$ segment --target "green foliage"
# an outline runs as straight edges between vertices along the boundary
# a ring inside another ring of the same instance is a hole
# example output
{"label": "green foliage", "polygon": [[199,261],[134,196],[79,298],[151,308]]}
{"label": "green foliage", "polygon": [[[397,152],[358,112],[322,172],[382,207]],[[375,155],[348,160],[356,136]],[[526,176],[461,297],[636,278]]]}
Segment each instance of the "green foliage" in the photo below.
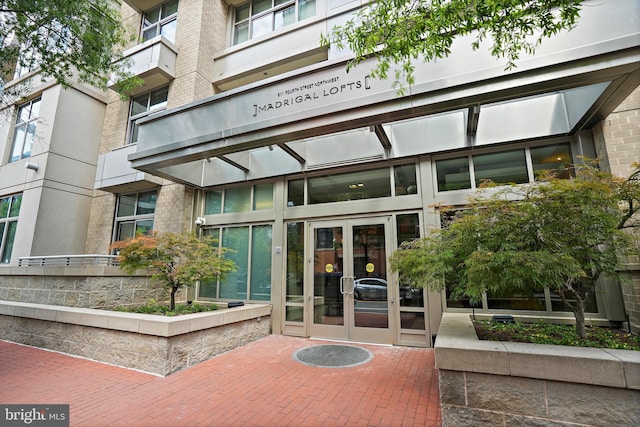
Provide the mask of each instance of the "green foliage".
{"label": "green foliage", "polygon": [[596,280],[603,274],[617,276],[622,259],[633,247],[630,235],[619,229],[620,220],[628,213],[621,195],[628,180],[617,179],[586,164],[578,170],[577,177],[573,179],[556,179],[548,176],[545,181],[527,185],[483,189],[480,195],[470,200],[468,208],[457,212],[455,219],[449,226],[433,232],[424,238],[401,246],[391,257],[391,268],[412,285],[441,290],[446,285],[455,299],[466,295],[472,302],[479,302],[485,292],[495,295],[521,294],[532,295],[535,290],[547,287],[558,293],[568,308],[575,313],[578,334],[582,336],[584,327],[584,312],[583,301],[587,292],[593,292]]}
{"label": "green foliage", "polygon": [[586,332],[586,337],[582,338],[577,335],[574,327],[570,325],[559,325],[541,321],[534,323],[515,322],[510,324],[487,321],[476,321],[474,324],[479,338],[496,341],[510,341],[531,343],[575,346],[631,350],[640,351],[640,336],[612,328],[596,327],[587,327]]}
{"label": "green foliage", "polygon": [[142,306],[130,307],[125,307],[123,306],[116,308],[116,311],[125,312],[170,316],[174,316],[188,314],[218,310],[219,308],[217,304],[209,304],[205,305],[197,303],[187,304],[177,304],[173,310],[165,304],[159,303],[154,300],[150,300],[148,303]]}
{"label": "green foliage", "polygon": [[490,51],[493,56],[506,58],[506,69],[513,68],[522,51],[531,55],[544,39],[574,27],[578,19],[583,0],[380,0],[362,9],[351,19],[344,24],[333,28],[330,34],[321,36],[322,45],[333,44],[342,49],[347,45],[356,57],[348,64],[349,69],[372,55],[379,59],[371,75],[385,80],[392,65],[397,65],[394,74],[395,82],[403,92],[404,83],[412,84],[414,80],[412,61],[420,57],[426,61],[447,57],[451,52],[453,42],[456,37],[470,35],[474,37],[473,48],[478,49],[485,39],[491,41]]}
{"label": "green foliage", "polygon": [[18,60],[20,66],[32,69],[38,69],[43,76],[52,77],[60,84],[67,84],[67,80],[77,72],[79,80],[101,89],[106,89],[110,78],[116,81],[127,80],[124,90],[130,90],[130,85],[140,81],[132,80],[120,53],[138,32],[124,28],[120,14],[120,1],[108,0],[0,0],[0,77],[5,76],[5,81],[11,80],[14,66]]}
{"label": "green foliage", "polygon": [[149,236],[138,234],[135,238],[113,243],[112,248],[118,250],[118,260],[121,268],[130,274],[142,269],[146,269],[152,274],[152,278],[160,281],[171,290],[171,310],[175,309],[175,294],[181,287],[193,285],[197,281],[209,281],[222,278],[228,273],[235,271],[236,267],[234,263],[224,257],[226,249],[218,247],[215,240],[210,237],[199,238],[193,233],[176,234],[172,233],[159,233]]}

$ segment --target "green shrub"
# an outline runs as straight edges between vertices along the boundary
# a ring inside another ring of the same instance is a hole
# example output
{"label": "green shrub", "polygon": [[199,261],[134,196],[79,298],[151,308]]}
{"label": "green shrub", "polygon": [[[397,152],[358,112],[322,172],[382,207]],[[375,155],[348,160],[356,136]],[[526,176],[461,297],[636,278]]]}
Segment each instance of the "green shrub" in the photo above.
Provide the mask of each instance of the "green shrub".
{"label": "green shrub", "polygon": [[219,309],[218,305],[214,303],[208,304],[193,303],[189,304],[176,304],[175,309],[170,311],[170,306],[166,304],[156,302],[155,300],[151,300],[144,305],[132,307],[125,307],[123,306],[116,308],[116,311],[158,315],[171,316],[181,315],[202,312],[213,311]]}
{"label": "green shrub", "polygon": [[616,349],[633,350],[640,351],[640,336],[615,328],[591,326],[586,327],[587,335],[586,339],[579,338],[573,325],[562,325],[541,321],[534,323],[517,322],[513,323],[501,323],[489,321],[475,321],[474,325],[479,338],[484,340],[524,342],[532,343]]}

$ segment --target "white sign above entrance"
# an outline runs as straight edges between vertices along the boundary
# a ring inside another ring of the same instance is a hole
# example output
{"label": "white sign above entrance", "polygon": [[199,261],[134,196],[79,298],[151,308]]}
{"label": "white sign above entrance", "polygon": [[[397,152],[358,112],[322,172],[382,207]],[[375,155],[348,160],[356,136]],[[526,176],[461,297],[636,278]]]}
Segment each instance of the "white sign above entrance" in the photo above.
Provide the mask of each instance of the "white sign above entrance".
{"label": "white sign above entrance", "polygon": [[371,89],[371,79],[367,74],[363,79],[349,80],[343,76],[338,76],[327,79],[310,79],[308,84],[297,85],[287,89],[281,90],[275,89],[276,95],[275,99],[269,102],[253,105],[253,117],[257,117],[266,113],[297,106],[301,104],[309,104],[315,102],[327,102],[329,97],[346,96],[353,96],[355,92],[366,91]]}

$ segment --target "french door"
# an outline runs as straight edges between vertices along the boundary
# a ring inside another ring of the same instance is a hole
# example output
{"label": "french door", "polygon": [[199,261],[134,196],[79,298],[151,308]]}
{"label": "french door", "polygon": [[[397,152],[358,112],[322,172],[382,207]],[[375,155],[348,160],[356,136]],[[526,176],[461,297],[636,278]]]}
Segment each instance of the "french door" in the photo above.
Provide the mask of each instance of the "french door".
{"label": "french door", "polygon": [[310,336],[339,340],[394,344],[394,318],[392,309],[397,298],[396,287],[388,270],[387,256],[391,253],[391,217],[381,217],[315,222],[309,224],[310,247],[307,253],[311,254],[307,260],[308,287],[313,286],[307,290],[307,313],[312,318],[308,320]]}

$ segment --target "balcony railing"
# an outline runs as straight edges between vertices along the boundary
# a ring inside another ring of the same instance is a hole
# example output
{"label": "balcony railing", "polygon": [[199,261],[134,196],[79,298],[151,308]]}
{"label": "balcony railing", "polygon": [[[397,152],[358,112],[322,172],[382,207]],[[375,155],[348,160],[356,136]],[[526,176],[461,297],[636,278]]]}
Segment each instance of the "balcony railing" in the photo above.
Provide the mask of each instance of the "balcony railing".
{"label": "balcony railing", "polygon": [[18,267],[28,267],[37,266],[41,267],[56,266],[118,266],[117,257],[116,255],[89,254],[85,255],[70,255],[48,256],[41,256],[19,257]]}

